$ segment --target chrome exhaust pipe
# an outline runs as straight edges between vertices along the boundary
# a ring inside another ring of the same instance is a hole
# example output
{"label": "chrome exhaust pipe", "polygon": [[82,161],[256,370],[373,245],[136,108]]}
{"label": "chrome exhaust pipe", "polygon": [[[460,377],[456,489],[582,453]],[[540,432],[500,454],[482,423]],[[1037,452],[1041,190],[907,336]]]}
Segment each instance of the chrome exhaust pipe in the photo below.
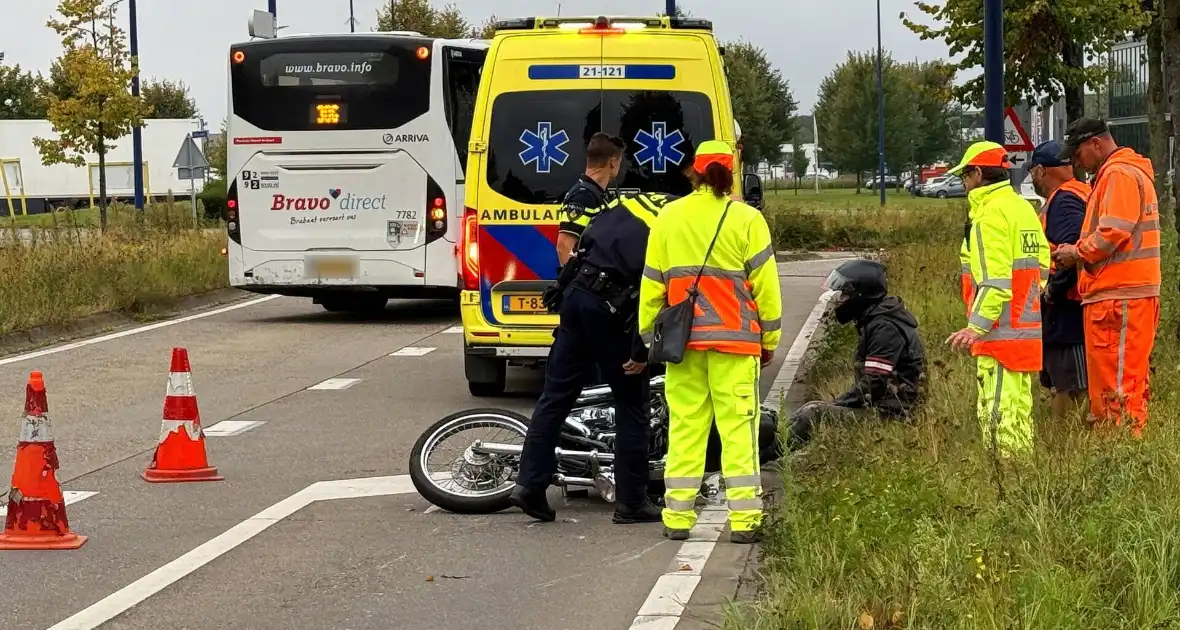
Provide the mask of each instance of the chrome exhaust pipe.
{"label": "chrome exhaust pipe", "polygon": [[595,480],[587,478],[577,477],[569,477],[562,474],[555,474],[553,483],[558,486],[565,487],[595,487]]}
{"label": "chrome exhaust pipe", "polygon": [[[595,461],[601,463],[613,463],[614,457],[613,453],[600,453],[596,450],[589,451],[567,450],[557,447],[554,452],[557,458],[565,458],[580,461]],[[477,441],[472,444],[471,449],[474,453],[485,454],[508,455],[521,455],[524,448],[520,445],[516,445],[496,443],[488,443]]]}

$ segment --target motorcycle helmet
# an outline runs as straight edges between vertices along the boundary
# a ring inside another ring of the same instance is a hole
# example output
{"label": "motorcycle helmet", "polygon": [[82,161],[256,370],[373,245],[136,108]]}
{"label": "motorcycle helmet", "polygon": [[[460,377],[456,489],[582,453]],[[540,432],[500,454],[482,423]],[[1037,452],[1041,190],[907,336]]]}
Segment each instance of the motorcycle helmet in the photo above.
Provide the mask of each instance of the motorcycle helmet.
{"label": "motorcycle helmet", "polygon": [[843,263],[829,274],[823,285],[824,290],[837,292],[833,299],[837,319],[841,324],[857,320],[870,308],[887,296],[887,284],[884,267],[880,262],[864,259],[858,259]]}

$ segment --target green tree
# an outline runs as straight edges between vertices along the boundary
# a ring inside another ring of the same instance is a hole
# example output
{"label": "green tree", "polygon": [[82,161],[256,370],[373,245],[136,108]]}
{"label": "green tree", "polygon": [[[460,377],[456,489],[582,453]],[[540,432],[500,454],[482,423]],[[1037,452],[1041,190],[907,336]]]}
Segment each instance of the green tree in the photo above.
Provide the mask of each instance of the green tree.
{"label": "green tree", "polygon": [[[1082,117],[1085,85],[1102,85],[1107,69],[1099,63],[1085,68],[1084,59],[1104,55],[1128,33],[1142,28],[1149,20],[1137,0],[1004,0],[1005,87],[1007,104],[1014,104],[1022,100],[1034,103],[1045,97],[1051,103],[1065,95],[1067,115],[1071,120]],[[920,24],[902,15],[903,23],[924,40],[939,39],[946,43],[952,55],[962,55],[957,69],[975,71],[984,65],[983,4],[980,0],[946,0],[942,2],[915,1],[918,10],[935,21],[937,26]],[[984,80],[982,74],[957,87],[956,96],[981,107],[984,102]]]}
{"label": "green tree", "polygon": [[798,195],[799,184],[801,176],[805,174],[810,164],[809,158],[803,148],[802,143],[798,141],[799,136],[797,134],[796,139],[792,146],[791,164],[795,182],[795,194]]}
{"label": "green tree", "polygon": [[39,74],[23,71],[19,65],[8,66],[0,65],[0,120],[41,119],[45,117],[47,108],[45,99],[43,95],[44,81]]}
{"label": "green tree", "polygon": [[436,11],[434,25],[434,37],[454,39],[471,37],[474,31],[473,25],[469,23],[454,4],[447,4],[443,9]]}
{"label": "green tree", "polygon": [[206,158],[210,165],[209,168],[215,178],[225,179],[228,170],[226,134],[226,121],[224,118],[220,126],[220,134],[212,137],[205,143],[205,152]]}
{"label": "green tree", "polygon": [[[824,161],[829,162],[839,171],[856,173],[859,193],[862,174],[876,171],[878,164],[878,117],[875,52],[858,53],[849,52],[845,62],[832,71],[821,83],[815,114],[818,119],[819,135],[824,148]],[[914,102],[913,88],[904,71],[886,54],[882,59],[885,99],[885,151],[886,163],[891,172],[899,172],[914,161],[914,149],[911,138],[914,131],[913,122],[918,115],[918,108]]]}
{"label": "green tree", "polygon": [[142,83],[141,90],[142,99],[151,107],[150,117],[155,118],[184,119],[198,118],[199,113],[195,100],[190,94],[188,87],[181,81],[173,81],[166,79],[159,80],[151,79]]}
{"label": "green tree", "polygon": [[477,39],[485,39],[489,40],[494,37],[496,30],[496,24],[498,19],[494,13],[479,25],[472,28],[471,37]]}
{"label": "green tree", "polygon": [[736,117],[742,128],[743,163],[755,165],[764,160],[771,164],[782,164],[782,146],[794,138],[797,103],[792,95],[787,81],[771,63],[762,49],[747,42],[726,44],[725,66]]}
{"label": "green tree", "polygon": [[926,166],[947,157],[956,145],[951,119],[955,112],[952,108],[951,101],[956,70],[953,64],[937,61],[932,62],[904,64],[898,68],[906,81],[904,86],[911,94],[910,102],[915,109],[915,118],[910,121],[910,135],[912,158],[911,164],[916,167]]}
{"label": "green tree", "polygon": [[129,134],[134,126],[140,124],[149,110],[143,100],[132,96],[128,88],[138,69],[136,60],[130,58],[124,43],[123,33],[115,24],[115,3],[104,0],[61,0],[57,7],[61,19],[51,18],[46,25],[61,36],[64,51],[55,64],[72,93],[64,98],[49,90],[47,116],[59,138],[33,138],[45,165],[64,163],[84,167],[90,153],[98,155],[100,223],[104,230],[107,224],[105,156],[114,145],[110,143]]}

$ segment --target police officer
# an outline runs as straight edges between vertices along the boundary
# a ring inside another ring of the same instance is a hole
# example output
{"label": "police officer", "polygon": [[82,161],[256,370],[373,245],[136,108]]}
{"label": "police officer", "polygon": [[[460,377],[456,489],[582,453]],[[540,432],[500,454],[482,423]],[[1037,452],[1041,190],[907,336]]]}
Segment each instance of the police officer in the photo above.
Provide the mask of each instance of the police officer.
{"label": "police officer", "polygon": [[[623,524],[661,521],[661,511],[648,499],[648,391],[647,348],[638,335],[636,323],[637,299],[650,227],[657,215],[658,205],[667,197],[638,195],[616,200],[600,210],[580,233],[579,248],[563,270],[559,312],[560,318],[546,366],[545,387],[533,413],[523,449],[517,485],[510,498],[512,504],[539,521],[554,521],[556,516],[545,495],[556,470],[555,451],[562,426],[592,369],[597,368],[614,396],[616,430],[614,471],[617,487],[614,523]],[[601,134],[592,138],[588,152],[591,165],[580,186],[602,193],[610,179],[598,179],[599,174],[616,175],[623,155],[623,144]],[[565,204],[594,198],[592,194],[583,195],[575,185]]]}
{"label": "police officer", "polygon": [[586,148],[587,164],[585,172],[565,195],[562,207],[563,220],[560,224],[557,245],[559,263],[564,266],[575,249],[583,232],[590,221],[613,196],[607,189],[620,171],[625,144],[620,138],[600,132],[592,136]]}

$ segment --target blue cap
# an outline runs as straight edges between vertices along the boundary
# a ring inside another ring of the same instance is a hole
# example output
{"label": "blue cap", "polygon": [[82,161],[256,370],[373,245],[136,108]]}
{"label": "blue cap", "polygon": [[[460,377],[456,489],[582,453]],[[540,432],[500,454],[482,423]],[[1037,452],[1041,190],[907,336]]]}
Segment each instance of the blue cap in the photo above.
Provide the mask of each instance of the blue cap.
{"label": "blue cap", "polygon": [[1063,153],[1063,144],[1059,141],[1055,140],[1051,140],[1042,143],[1035,148],[1029,161],[1030,166],[1038,165],[1051,168],[1056,167],[1071,166],[1071,161],[1068,159],[1062,159],[1058,156]]}

